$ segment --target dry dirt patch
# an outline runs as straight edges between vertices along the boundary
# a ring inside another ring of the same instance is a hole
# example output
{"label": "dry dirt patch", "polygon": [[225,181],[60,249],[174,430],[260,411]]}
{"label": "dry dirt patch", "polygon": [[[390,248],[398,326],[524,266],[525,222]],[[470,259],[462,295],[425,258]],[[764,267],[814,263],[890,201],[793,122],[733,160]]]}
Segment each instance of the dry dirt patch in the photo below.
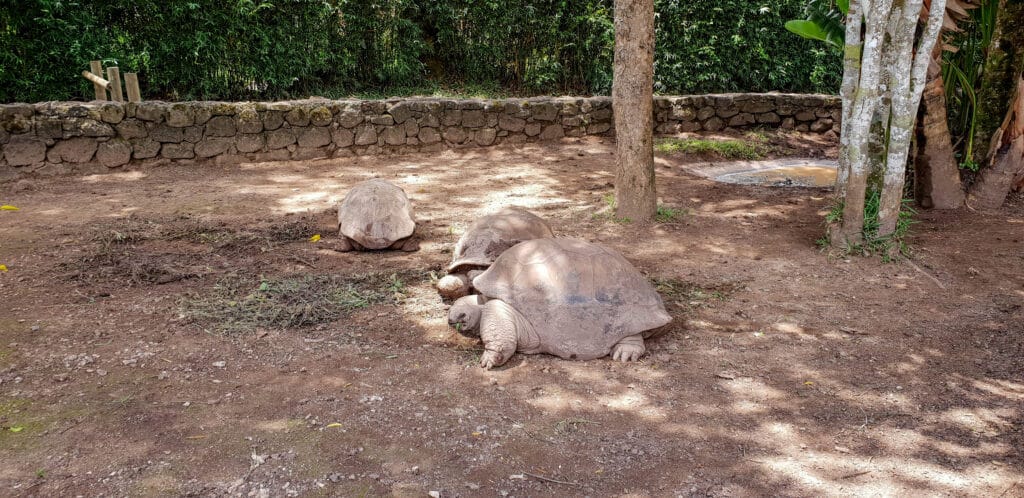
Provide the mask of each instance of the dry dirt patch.
{"label": "dry dirt patch", "polygon": [[[1022,303],[1024,299],[1024,200],[1018,197],[999,213],[923,213],[915,229],[916,267],[863,258],[833,259],[815,249],[829,192],[811,188],[776,189],[720,184],[688,174],[682,165],[711,159],[662,155],[657,158],[661,203],[683,213],[664,223],[641,227],[600,216],[613,179],[611,144],[588,138],[548,147],[496,148],[446,154],[233,166],[174,166],[77,178],[32,179],[0,185],[0,199],[22,210],[1,213],[0,261],[11,269],[0,275],[0,494],[17,496],[124,495],[422,496],[433,490],[444,496],[686,496],[1013,495],[1024,477]],[[544,356],[517,356],[499,371],[477,369],[478,345],[451,332],[429,276],[447,264],[454,241],[476,215],[509,204],[522,205],[551,220],[556,233],[601,242],[620,250],[659,286],[676,320],[640,363],[570,362]],[[338,253],[331,250],[332,209],[352,183],[378,175],[402,184],[416,205],[424,241],[418,253]],[[181,312],[187,296],[235,302],[303,282],[311,301],[284,301],[287,318],[336,287],[373,297],[299,327],[290,321],[242,322],[250,332],[223,334]],[[770,139],[794,150],[823,149],[789,135]],[[126,222],[141,225],[112,238],[99,236]]]}

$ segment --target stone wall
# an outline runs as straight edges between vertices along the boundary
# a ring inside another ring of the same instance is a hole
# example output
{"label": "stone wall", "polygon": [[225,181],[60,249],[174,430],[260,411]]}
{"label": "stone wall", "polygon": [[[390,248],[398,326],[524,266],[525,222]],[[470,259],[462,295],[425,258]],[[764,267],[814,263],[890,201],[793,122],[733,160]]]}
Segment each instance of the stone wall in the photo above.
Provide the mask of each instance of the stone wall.
{"label": "stone wall", "polygon": [[[214,159],[219,162],[253,162],[438,151],[455,148],[488,146],[503,143],[520,143],[613,133],[610,97],[543,97],[527,99],[488,100],[402,99],[372,101],[311,99],[301,101],[262,103],[187,102],[173,103],[56,102],[0,105],[0,180],[27,173],[54,174],[115,168],[129,163],[184,162]],[[822,133],[837,132],[840,100],[832,96],[776,94],[733,94],[655,98],[656,133],[665,134],[691,131],[775,127]]]}

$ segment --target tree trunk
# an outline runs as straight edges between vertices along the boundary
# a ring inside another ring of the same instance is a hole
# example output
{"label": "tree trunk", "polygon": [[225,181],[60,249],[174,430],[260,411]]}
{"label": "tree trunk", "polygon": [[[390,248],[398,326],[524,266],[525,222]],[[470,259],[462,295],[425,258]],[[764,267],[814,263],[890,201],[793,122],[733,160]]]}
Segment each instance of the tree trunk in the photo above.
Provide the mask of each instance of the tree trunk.
{"label": "tree trunk", "polygon": [[954,155],[948,121],[943,79],[939,61],[942,51],[942,43],[937,43],[933,52],[933,60],[928,69],[928,79],[924,89],[920,119],[921,123],[917,135],[918,153],[915,159],[915,195],[918,205],[925,208],[944,209],[955,209],[962,206],[965,196],[962,187],[958,168]]}
{"label": "tree trunk", "polygon": [[847,72],[855,72],[858,76],[850,105],[849,122],[845,129],[848,136],[845,144],[840,146],[841,164],[846,164],[845,184],[842,192],[836,192],[843,200],[843,211],[841,223],[830,232],[830,239],[833,246],[848,249],[861,244],[864,240],[863,233],[865,197],[868,177],[871,171],[871,131],[873,119],[882,99],[880,87],[882,68],[881,62],[888,19],[893,0],[860,1],[852,0],[849,7],[850,15],[863,16],[865,29],[862,48],[858,62],[844,57],[844,80]]}
{"label": "tree trunk", "polygon": [[996,132],[1005,121],[1008,107],[1016,87],[1016,82],[1024,67],[1024,6],[1024,2],[1017,0],[1001,0],[997,9],[995,24],[990,45],[987,50],[979,88],[977,92],[976,127],[974,146],[975,153],[973,158],[977,164],[982,164],[991,151],[991,145]]}
{"label": "tree trunk", "polygon": [[923,0],[906,0],[893,11],[894,19],[890,42],[893,55],[889,90],[891,94],[891,111],[887,157],[882,190],[880,200],[878,237],[885,237],[895,232],[902,203],[905,175],[910,143],[918,108],[926,81],[928,68],[931,63],[931,55],[941,27],[945,11],[945,0],[932,0],[928,20],[918,39],[916,49],[914,39]]}
{"label": "tree trunk", "polygon": [[[988,156],[988,166],[982,170],[977,181],[971,187],[967,202],[969,206],[984,209],[994,209],[1001,206],[1009,192],[1024,174],[1024,159],[1021,152],[1021,135],[1024,131],[1024,74],[1024,1],[1003,0],[1000,4],[993,41],[988,54],[979,101],[979,135],[975,143],[983,144],[989,141]],[[1010,104],[1001,125],[997,127],[995,117],[1006,108],[1006,102]]]}
{"label": "tree trunk", "polygon": [[616,216],[638,222],[648,222],[653,220],[657,209],[657,199],[653,158],[653,68],[654,46],[654,0],[615,0],[614,11],[615,42],[612,97],[614,110],[614,122],[617,146],[615,194],[617,205]]}
{"label": "tree trunk", "polygon": [[[847,150],[849,145],[849,129],[853,107],[854,97],[860,75],[859,72],[863,47],[861,36],[862,16],[858,0],[850,0],[853,6],[849,8],[845,24],[846,28],[843,54],[844,58],[844,70],[840,92],[842,107],[840,141],[840,150]],[[838,160],[837,177],[834,192],[836,196],[840,196],[845,191],[850,171],[849,155],[840,153]]]}
{"label": "tree trunk", "polygon": [[968,201],[969,206],[984,209],[995,209],[1001,206],[1009,192],[1014,186],[1018,176],[1024,174],[1024,74],[1018,80],[1017,90],[1010,110],[1001,128],[997,131],[992,140],[992,151],[990,155],[990,165],[982,170],[978,180],[972,187]]}

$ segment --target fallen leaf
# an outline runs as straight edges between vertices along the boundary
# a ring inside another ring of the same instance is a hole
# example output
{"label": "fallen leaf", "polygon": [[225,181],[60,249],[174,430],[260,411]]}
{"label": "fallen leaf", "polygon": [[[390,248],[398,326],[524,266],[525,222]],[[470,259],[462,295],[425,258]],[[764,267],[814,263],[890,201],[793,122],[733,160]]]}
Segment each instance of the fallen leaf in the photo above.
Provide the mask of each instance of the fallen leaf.
{"label": "fallen leaf", "polygon": [[5,272],[9,271],[7,266],[3,264],[0,264],[0,272]]}
{"label": "fallen leaf", "polygon": [[809,386],[814,385],[814,382],[810,381],[805,381],[804,384],[805,385]]}
{"label": "fallen leaf", "polygon": [[329,428],[342,427],[342,424],[340,423],[334,422],[336,423],[331,423],[325,426],[327,427],[325,428]]}
{"label": "fallen leaf", "polygon": [[20,426],[13,426],[8,429],[11,432],[16,433],[20,432],[24,430],[24,427]]}
{"label": "fallen leaf", "polygon": [[722,371],[724,372],[720,372],[716,373],[716,377],[724,379],[731,380],[735,379],[735,374],[731,373],[732,372]]}
{"label": "fallen leaf", "polygon": [[196,435],[192,436],[188,436],[184,439],[193,440],[203,439],[207,437],[206,435]]}
{"label": "fallen leaf", "polygon": [[475,437],[479,437],[483,434],[480,432],[472,432],[471,435]]}
{"label": "fallen leaf", "polygon": [[319,241],[321,239],[321,235],[320,234],[316,234],[314,235],[309,238],[310,242],[315,243]]}
{"label": "fallen leaf", "polygon": [[19,211],[20,209],[12,205],[2,205],[1,207],[0,205],[0,210],[5,211]]}

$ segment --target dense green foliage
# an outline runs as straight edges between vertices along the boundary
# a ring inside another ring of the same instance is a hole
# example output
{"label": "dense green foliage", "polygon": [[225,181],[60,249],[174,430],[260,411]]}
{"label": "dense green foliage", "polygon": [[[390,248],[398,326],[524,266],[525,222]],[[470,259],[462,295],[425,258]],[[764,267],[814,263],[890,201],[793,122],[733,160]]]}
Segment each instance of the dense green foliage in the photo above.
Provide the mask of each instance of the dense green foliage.
{"label": "dense green foliage", "polygon": [[[93,58],[140,74],[144,97],[172,99],[268,99],[311,95],[338,96],[357,92],[400,93],[431,91],[439,87],[483,87],[493,93],[537,94],[552,93],[602,94],[610,91],[614,40],[611,0],[135,0],[25,0],[0,4],[0,102],[90,98],[92,88],[79,74]],[[754,3],[742,0],[657,0],[655,90],[661,93],[696,93],[738,91],[832,92],[838,86],[841,60],[822,46],[789,35],[782,26],[786,20],[801,16],[803,0]]]}
{"label": "dense green foliage", "polygon": [[[949,43],[958,49],[954,51],[943,52],[942,77],[945,85],[949,124],[952,136],[956,137],[954,145],[961,168],[977,171],[980,163],[974,149],[978,120],[978,102],[977,93],[981,86],[987,53],[992,42],[999,0],[983,0],[978,8],[971,10],[969,17],[958,22],[959,32],[950,35]],[[1000,122],[1005,103],[1001,101],[998,106]],[[991,135],[995,128],[986,130],[985,136]],[[987,151],[978,151],[982,159]]]}

